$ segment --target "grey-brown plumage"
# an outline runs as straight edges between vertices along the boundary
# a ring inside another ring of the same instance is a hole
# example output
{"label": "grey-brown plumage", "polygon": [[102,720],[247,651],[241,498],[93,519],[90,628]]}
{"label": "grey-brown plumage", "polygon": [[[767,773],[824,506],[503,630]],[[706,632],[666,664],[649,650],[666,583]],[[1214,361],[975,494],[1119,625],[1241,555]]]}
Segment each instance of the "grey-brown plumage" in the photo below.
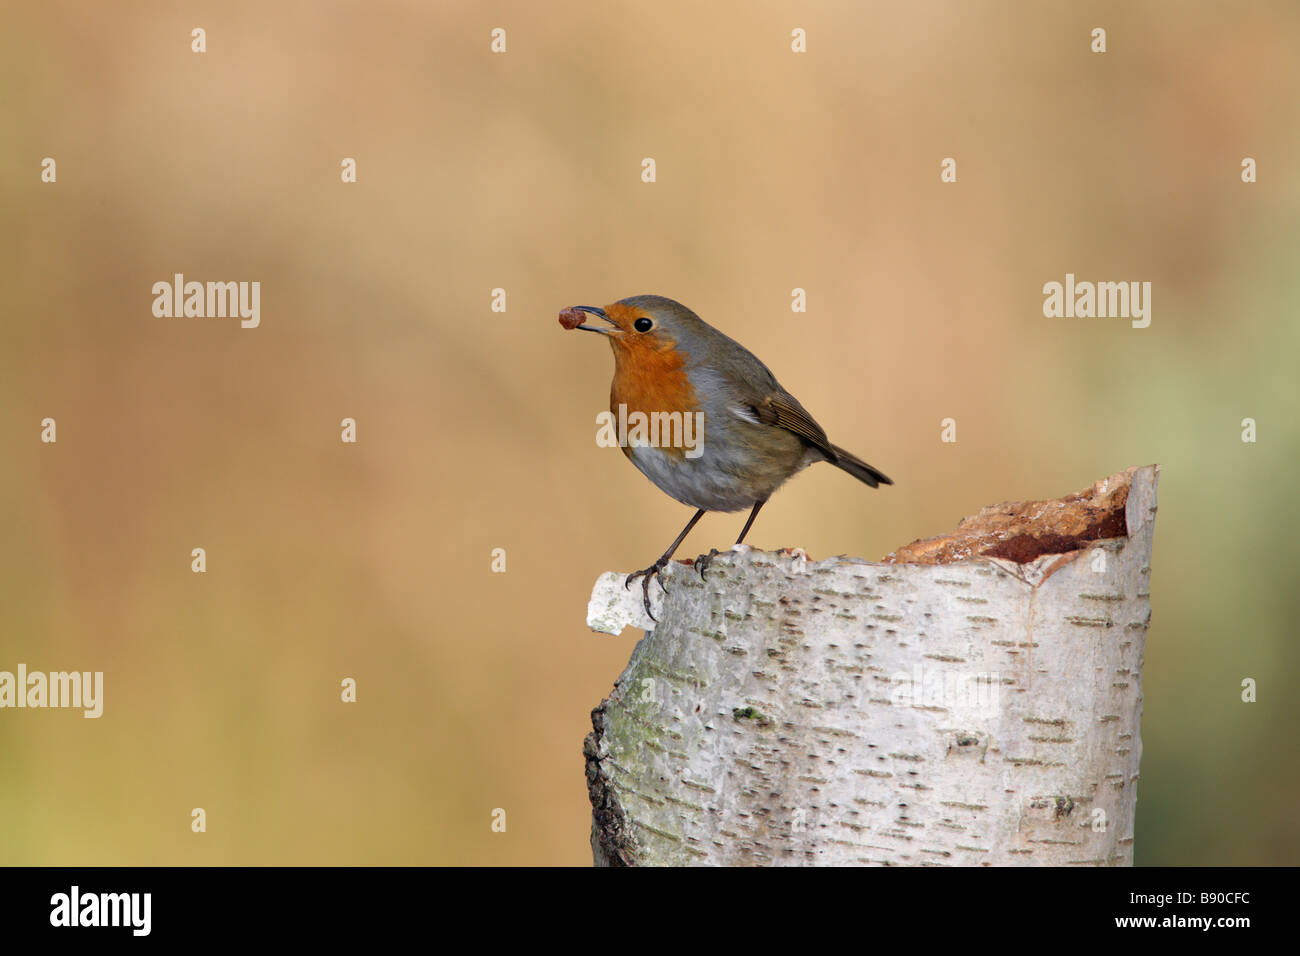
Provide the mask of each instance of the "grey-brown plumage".
{"label": "grey-brown plumage", "polygon": [[632,455],[633,462],[665,492],[686,504],[709,511],[739,511],[766,500],[789,478],[813,462],[828,461],[872,487],[893,482],[870,464],[830,442],[823,429],[756,356],[679,303],[661,296],[645,295],[623,299],[618,304],[653,317],[657,325],[650,333],[670,335],[685,358],[685,367],[705,417],[704,453],[698,459],[678,459],[672,456]]}
{"label": "grey-brown plumage", "polygon": [[[615,373],[611,391],[611,412],[630,409],[648,414],[691,414],[702,421],[702,437],[698,449],[648,444],[631,445],[622,449],[639,470],[670,496],[697,509],[696,515],[656,564],[630,577],[643,575],[647,612],[649,578],[664,566],[689,531],[706,511],[735,512],[749,507],[752,511],[737,543],[742,542],[762,506],[787,479],[812,463],[825,460],[872,487],[893,482],[873,466],[830,442],[820,425],[752,353],[674,300],[653,294],[629,297],[604,308],[576,306],[561,314],[561,325],[606,335],[615,356]],[[574,317],[581,312],[601,317],[609,327],[579,324]]]}

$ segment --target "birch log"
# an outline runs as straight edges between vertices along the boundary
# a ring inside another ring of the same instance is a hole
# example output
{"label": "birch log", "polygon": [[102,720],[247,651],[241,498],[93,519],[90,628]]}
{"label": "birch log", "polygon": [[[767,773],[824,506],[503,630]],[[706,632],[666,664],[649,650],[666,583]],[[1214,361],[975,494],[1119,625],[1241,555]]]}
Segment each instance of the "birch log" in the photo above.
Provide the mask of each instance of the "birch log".
{"label": "birch log", "polygon": [[1158,466],[1131,468],[1061,500],[994,505],[963,521],[952,535],[916,542],[876,563],[842,557],[812,563],[800,552],[736,549],[716,558],[703,581],[689,564],[671,564],[652,624],[643,613],[640,588],[623,589],[621,575],[606,574],[597,582],[588,615],[592,628],[618,634],[626,623],[649,628],[609,697],[594,712],[584,751],[593,814],[592,845],[597,865],[769,864],[788,865],[1131,865],[1140,744],[1141,668],[1149,616],[1149,577]]}

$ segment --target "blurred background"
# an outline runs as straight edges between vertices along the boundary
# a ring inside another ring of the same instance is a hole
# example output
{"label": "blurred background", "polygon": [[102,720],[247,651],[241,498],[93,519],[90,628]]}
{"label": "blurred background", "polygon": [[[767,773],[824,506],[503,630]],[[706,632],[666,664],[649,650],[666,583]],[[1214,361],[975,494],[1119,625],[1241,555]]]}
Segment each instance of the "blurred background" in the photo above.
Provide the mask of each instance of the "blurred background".
{"label": "blurred background", "polygon": [[[993,502],[1069,494],[1129,465],[1162,464],[1145,674],[1136,858],[1140,864],[1295,864],[1300,857],[1296,589],[1300,236],[1300,7],[1288,2],[1022,3],[267,3],[90,5],[8,4],[0,18],[0,273],[5,291],[0,339],[0,669],[105,671],[104,717],[49,710],[0,711],[0,864],[590,864],[582,740],[641,632],[597,637],[583,626],[589,589],[600,571],[644,568],[691,516],[594,437],[613,368],[605,343],[558,327],[559,309],[652,292],[677,298],[760,356],[831,434],[898,482],[876,493],[829,467],[801,474],[765,508],[750,543],[877,558]],[[193,281],[261,281],[261,324],[153,317],[151,286],[178,273]],[[1043,317],[1043,284],[1080,279],[1152,282],[1152,323]],[[680,551],[685,558],[733,541],[745,515],[707,516]],[[340,703],[342,678],[356,678],[358,703]],[[344,157],[357,159],[357,184],[339,182]],[[57,419],[57,444],[39,442],[44,417]],[[958,182],[940,183],[942,158],[956,158]],[[356,418],[358,443],[340,442],[342,418]],[[1240,703],[1245,677],[1259,681],[1258,703]],[[1090,52],[1092,28],[1106,28],[1108,52]],[[193,807],[207,810],[207,833],[190,833]],[[1258,160],[1258,183],[1240,181],[1245,156]],[[40,182],[42,158],[57,160],[57,183]],[[791,289],[806,289],[808,312],[791,313]],[[807,54],[791,53],[792,29],[807,31]],[[194,547],[207,549],[207,573],[190,571]],[[207,53],[190,52],[193,28],[206,29]],[[657,182],[641,182],[642,158],[657,160]],[[1258,442],[1240,440],[1245,417],[1258,421]],[[940,421],[951,417],[958,442],[940,442]],[[506,30],[506,53],[490,52],[495,27]]]}

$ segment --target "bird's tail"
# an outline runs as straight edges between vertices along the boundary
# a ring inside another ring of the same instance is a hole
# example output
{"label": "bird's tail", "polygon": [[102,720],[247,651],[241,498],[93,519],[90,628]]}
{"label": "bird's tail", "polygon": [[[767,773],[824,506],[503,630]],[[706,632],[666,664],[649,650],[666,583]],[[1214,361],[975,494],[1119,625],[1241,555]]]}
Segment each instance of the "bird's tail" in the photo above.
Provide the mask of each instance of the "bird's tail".
{"label": "bird's tail", "polygon": [[873,488],[880,484],[893,485],[893,481],[881,472],[849,452],[837,446],[830,446],[837,456],[831,463]]}

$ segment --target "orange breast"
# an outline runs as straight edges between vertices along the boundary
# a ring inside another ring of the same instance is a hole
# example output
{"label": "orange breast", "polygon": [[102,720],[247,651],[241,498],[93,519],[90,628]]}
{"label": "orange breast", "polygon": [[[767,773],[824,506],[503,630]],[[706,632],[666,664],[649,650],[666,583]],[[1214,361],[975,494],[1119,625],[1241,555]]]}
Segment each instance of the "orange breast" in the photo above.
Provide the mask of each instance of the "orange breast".
{"label": "orange breast", "polygon": [[648,414],[659,412],[693,413],[699,409],[696,394],[685,371],[683,357],[673,346],[659,348],[635,339],[630,343],[614,340],[615,371],[611,387],[611,411],[617,415],[619,404],[626,405],[628,413],[638,411]]}

